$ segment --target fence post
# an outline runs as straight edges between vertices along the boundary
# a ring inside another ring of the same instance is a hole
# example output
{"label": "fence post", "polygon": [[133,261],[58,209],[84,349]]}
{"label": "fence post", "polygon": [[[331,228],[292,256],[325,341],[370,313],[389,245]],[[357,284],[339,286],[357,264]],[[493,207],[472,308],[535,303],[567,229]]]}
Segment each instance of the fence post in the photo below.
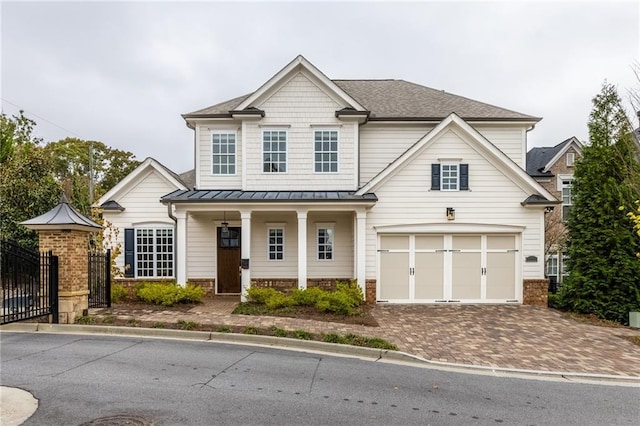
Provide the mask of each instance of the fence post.
{"label": "fence post", "polygon": [[59,280],[58,271],[58,256],[54,256],[51,249],[47,254],[49,262],[49,269],[48,273],[49,287],[48,291],[49,295],[49,301],[51,312],[52,319],[52,323],[57,324],[59,323],[58,289],[58,278]]}
{"label": "fence post", "polygon": [[111,307],[111,253],[111,249],[107,249],[105,257],[105,266],[106,270],[105,273],[106,287],[105,291],[106,293],[106,297],[107,307]]}

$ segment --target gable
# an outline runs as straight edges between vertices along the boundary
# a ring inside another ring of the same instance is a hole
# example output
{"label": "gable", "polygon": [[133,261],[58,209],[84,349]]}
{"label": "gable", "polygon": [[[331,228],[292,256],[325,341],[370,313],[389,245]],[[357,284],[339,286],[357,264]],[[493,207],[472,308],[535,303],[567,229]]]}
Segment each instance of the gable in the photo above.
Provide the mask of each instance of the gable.
{"label": "gable", "polygon": [[125,208],[132,204],[141,205],[147,205],[160,204],[160,198],[165,195],[178,189],[175,185],[168,181],[155,169],[148,169],[143,173],[139,174],[131,183],[127,188],[120,193],[115,200]]}
{"label": "gable", "polygon": [[[550,201],[555,201],[554,197],[515,163],[457,115],[451,114],[430,132],[418,141],[402,155],[358,191],[358,194],[373,192],[405,167],[414,161],[426,151],[431,149],[436,145],[442,147],[441,157],[433,157],[437,160],[450,159],[464,163],[463,154],[474,152],[481,156],[491,168],[496,170],[522,191],[527,196],[535,194],[540,195]],[[473,185],[471,180],[469,186]],[[442,140],[446,141],[443,145]]]}

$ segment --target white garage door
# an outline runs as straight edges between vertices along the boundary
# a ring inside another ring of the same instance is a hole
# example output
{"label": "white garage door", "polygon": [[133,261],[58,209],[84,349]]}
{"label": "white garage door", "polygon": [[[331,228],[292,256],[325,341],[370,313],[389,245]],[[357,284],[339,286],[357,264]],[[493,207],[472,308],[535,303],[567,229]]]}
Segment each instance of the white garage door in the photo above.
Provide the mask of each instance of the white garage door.
{"label": "white garage door", "polygon": [[378,300],[383,301],[405,303],[451,302],[484,303],[489,302],[494,303],[517,302],[516,289],[516,266],[520,259],[516,245],[517,239],[515,235],[438,235],[417,234],[413,235],[381,235],[379,241],[379,251],[380,283]]}

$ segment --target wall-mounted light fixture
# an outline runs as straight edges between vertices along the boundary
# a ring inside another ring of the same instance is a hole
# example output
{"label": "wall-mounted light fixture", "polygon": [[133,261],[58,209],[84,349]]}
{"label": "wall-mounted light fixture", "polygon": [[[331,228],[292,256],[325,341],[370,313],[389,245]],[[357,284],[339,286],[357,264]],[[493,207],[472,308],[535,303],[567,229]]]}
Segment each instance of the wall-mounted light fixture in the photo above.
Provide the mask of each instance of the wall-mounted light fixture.
{"label": "wall-mounted light fixture", "polygon": [[223,211],[223,222],[221,223],[222,229],[221,227],[221,232],[224,237],[228,236],[229,230],[229,224],[226,220],[226,211]]}
{"label": "wall-mounted light fixture", "polygon": [[446,214],[447,220],[454,220],[455,218],[455,209],[451,207],[447,207],[446,210]]}
{"label": "wall-mounted light fixture", "polygon": [[552,206],[547,206],[549,207],[545,207],[544,213],[550,213],[554,211],[554,207]]}

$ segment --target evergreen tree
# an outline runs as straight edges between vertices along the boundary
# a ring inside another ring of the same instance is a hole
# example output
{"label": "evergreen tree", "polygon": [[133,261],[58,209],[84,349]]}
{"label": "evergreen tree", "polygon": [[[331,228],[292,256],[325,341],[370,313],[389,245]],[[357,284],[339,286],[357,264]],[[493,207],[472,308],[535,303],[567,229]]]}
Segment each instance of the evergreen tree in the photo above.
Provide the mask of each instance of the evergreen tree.
{"label": "evergreen tree", "polygon": [[601,318],[628,324],[628,312],[640,310],[640,261],[635,257],[640,248],[640,239],[631,226],[627,212],[639,195],[630,184],[639,169],[631,131],[615,87],[605,83],[601,92],[593,100],[593,108],[589,120],[590,143],[584,148],[581,159],[576,166],[572,189],[574,198],[568,221],[569,237],[568,251],[570,275],[564,283],[560,293],[560,306],[579,313],[594,314]]}

